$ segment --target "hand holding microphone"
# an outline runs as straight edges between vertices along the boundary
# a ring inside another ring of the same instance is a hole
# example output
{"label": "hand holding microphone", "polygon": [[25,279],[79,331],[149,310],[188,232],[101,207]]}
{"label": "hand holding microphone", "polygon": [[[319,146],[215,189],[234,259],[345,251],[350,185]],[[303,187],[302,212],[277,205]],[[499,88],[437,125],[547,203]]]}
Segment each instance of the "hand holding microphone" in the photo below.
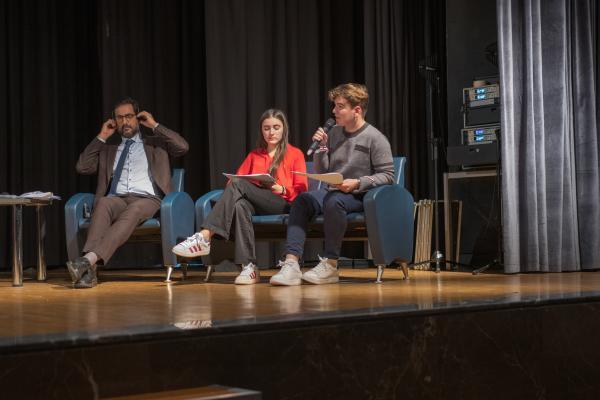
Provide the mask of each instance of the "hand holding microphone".
{"label": "hand holding microphone", "polygon": [[318,148],[321,141],[327,138],[327,134],[332,127],[335,126],[335,119],[329,118],[323,127],[318,129],[313,136],[313,142],[308,150],[306,154],[309,156],[314,153],[314,151]]}

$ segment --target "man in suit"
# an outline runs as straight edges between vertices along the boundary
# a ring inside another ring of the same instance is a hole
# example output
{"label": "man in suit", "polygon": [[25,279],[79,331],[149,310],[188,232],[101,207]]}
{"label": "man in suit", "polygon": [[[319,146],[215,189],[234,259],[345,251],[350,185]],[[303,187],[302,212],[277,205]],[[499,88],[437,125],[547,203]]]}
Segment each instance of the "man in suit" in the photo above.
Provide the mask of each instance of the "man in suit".
{"label": "man in suit", "polygon": [[[188,150],[188,144],[179,134],[156,122],[152,115],[146,111],[140,111],[138,104],[135,100],[128,98],[117,103],[114,108],[113,117],[104,122],[100,132],[82,152],[76,165],[77,172],[84,175],[98,174],[98,179],[91,222],[83,251],[85,255],[66,263],[75,288],[89,288],[97,285],[96,267],[97,263],[107,263],[117,248],[126,242],[137,225],[154,215],[160,207],[161,198],[172,191],[169,156],[177,157],[185,154]],[[152,135],[143,135],[140,130],[140,124],[152,130]]]}

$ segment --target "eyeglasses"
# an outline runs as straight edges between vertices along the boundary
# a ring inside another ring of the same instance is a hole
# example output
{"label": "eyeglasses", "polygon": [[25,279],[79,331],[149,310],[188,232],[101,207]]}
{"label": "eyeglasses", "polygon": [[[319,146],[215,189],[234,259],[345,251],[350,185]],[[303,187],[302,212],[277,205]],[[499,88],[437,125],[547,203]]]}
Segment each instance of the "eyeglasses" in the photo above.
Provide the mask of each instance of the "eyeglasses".
{"label": "eyeglasses", "polygon": [[123,115],[116,115],[116,120],[120,122],[122,122],[125,120],[131,120],[135,118],[137,116],[134,114],[127,114]]}

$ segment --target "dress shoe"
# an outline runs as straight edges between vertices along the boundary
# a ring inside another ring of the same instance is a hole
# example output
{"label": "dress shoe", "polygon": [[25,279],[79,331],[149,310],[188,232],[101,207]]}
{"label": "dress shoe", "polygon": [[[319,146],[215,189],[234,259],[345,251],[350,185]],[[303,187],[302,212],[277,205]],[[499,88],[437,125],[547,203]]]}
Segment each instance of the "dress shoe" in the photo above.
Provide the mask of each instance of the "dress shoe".
{"label": "dress shoe", "polygon": [[97,281],[96,266],[94,265],[89,268],[80,280],[73,284],[74,288],[78,289],[83,288],[92,288],[96,286],[97,285]]}
{"label": "dress shoe", "polygon": [[78,282],[84,275],[87,270],[91,268],[91,265],[88,259],[84,257],[79,257],[72,261],[68,261],[67,264],[68,270],[70,274],[73,283]]}

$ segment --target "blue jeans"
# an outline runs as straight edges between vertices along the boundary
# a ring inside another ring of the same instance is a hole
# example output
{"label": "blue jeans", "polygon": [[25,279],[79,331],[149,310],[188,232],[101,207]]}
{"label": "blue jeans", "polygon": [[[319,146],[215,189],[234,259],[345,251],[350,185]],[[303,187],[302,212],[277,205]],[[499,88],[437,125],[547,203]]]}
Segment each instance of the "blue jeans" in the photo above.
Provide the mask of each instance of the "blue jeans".
{"label": "blue jeans", "polygon": [[342,242],[347,226],[347,214],[354,212],[362,212],[364,193],[356,194],[321,189],[316,191],[305,192],[296,197],[291,205],[287,230],[286,254],[291,254],[300,258],[302,257],[308,224],[310,220],[320,214],[324,215],[324,257],[331,259],[339,259]]}

